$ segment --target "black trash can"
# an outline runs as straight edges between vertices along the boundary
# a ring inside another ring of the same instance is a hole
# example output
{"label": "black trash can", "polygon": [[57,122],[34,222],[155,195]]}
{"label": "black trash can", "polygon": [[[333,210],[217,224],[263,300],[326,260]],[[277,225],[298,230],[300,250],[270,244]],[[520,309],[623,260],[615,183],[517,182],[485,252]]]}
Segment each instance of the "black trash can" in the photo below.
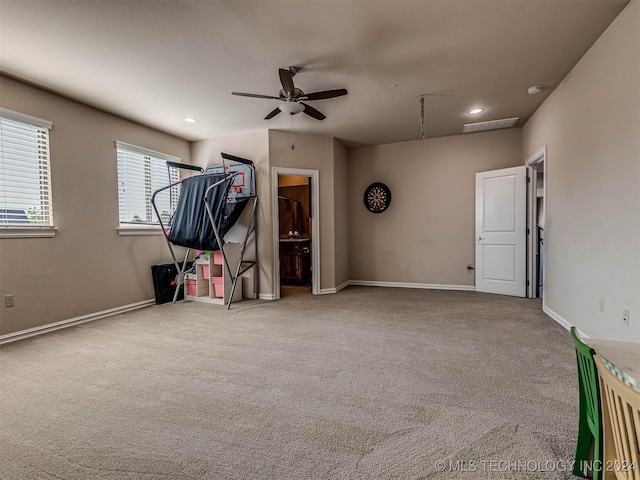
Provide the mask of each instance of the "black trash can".
{"label": "black trash can", "polygon": [[[153,280],[156,304],[162,304],[172,302],[175,293],[176,285],[176,277],[178,272],[174,264],[169,264],[153,265],[151,269]],[[180,290],[178,294],[177,300],[182,300],[184,297],[184,286],[180,285]]]}

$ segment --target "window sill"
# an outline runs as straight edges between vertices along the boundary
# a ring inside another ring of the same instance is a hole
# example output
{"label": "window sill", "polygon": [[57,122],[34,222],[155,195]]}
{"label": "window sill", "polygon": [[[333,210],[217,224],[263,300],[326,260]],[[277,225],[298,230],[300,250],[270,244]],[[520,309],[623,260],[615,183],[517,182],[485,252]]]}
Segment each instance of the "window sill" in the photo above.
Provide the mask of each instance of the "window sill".
{"label": "window sill", "polygon": [[159,225],[154,225],[132,226],[126,225],[128,226],[119,226],[118,231],[119,236],[160,236],[164,233]]}
{"label": "window sill", "polygon": [[0,226],[0,238],[53,238],[56,234],[57,228],[53,226]]}

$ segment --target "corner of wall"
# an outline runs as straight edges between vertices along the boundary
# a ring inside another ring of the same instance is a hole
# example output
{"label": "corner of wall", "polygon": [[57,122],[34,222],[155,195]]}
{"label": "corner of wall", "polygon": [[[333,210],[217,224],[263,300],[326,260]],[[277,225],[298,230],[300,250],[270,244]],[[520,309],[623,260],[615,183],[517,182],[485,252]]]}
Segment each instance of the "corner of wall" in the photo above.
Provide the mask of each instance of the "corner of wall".
{"label": "corner of wall", "polygon": [[[542,146],[547,144],[547,155],[545,167],[547,224],[552,223],[545,233],[544,307],[593,337],[615,340],[640,342],[640,298],[640,219],[636,213],[640,202],[640,136],[640,118],[638,114],[640,107],[640,65],[638,58],[640,2],[634,0],[628,4],[565,78],[534,113],[523,127],[522,158],[524,162]],[[623,310],[630,310],[631,326],[625,326],[622,321]],[[606,306],[606,311],[600,307],[601,299]]]}

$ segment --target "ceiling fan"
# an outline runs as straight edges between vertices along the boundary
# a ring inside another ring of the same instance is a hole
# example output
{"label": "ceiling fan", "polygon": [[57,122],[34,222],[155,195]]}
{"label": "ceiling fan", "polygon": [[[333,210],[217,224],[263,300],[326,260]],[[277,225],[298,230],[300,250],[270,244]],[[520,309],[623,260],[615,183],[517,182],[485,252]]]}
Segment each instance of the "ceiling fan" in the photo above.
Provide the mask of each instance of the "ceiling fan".
{"label": "ceiling fan", "polygon": [[302,68],[298,67],[279,68],[279,76],[282,87],[277,96],[273,96],[238,92],[232,92],[232,95],[279,100],[283,102],[265,117],[265,120],[269,120],[279,114],[281,111],[293,115],[302,112],[318,120],[322,120],[327,117],[318,110],[303,102],[332,98],[342,96],[348,93],[346,89],[338,89],[307,93],[294,86],[293,78],[297,72]]}

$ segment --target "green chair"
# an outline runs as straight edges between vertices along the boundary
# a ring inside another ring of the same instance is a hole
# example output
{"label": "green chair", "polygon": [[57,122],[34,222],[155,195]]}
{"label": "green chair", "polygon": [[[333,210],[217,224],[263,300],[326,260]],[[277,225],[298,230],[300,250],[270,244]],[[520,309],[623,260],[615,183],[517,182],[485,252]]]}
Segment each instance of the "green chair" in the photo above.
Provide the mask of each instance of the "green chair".
{"label": "green chair", "polygon": [[578,336],[575,327],[571,327],[571,334],[574,340],[577,359],[579,386],[579,431],[573,475],[585,477],[588,464],[590,450],[593,443],[593,456],[591,466],[593,466],[593,480],[600,480],[602,476],[602,427],[600,411],[600,395],[598,383],[596,366],[593,357],[595,351],[583,342]]}

